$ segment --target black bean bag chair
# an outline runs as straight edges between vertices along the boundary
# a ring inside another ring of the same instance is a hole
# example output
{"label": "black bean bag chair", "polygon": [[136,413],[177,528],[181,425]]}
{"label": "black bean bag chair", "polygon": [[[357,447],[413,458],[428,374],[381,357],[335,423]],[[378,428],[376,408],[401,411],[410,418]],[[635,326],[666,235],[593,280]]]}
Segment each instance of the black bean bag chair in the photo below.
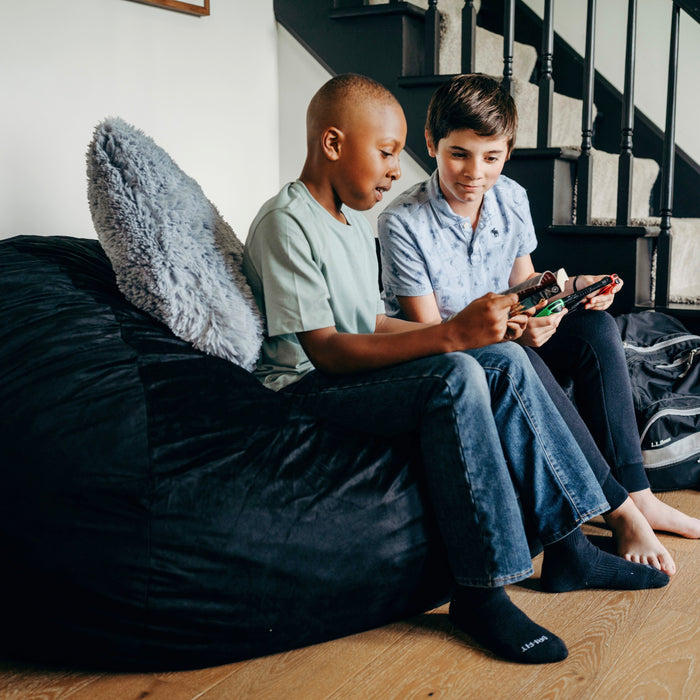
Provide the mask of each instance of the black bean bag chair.
{"label": "black bean bag chair", "polygon": [[293,399],[265,390],[249,372],[230,362],[206,354],[174,336],[167,327],[130,304],[117,289],[111,265],[96,240],[22,236],[0,242],[0,551],[3,563],[0,590],[3,653],[38,661],[114,669],[177,669],[220,664],[320,642],[402,619],[443,602],[450,587],[444,552],[426,503],[414,435],[391,440],[343,430],[300,414]]}

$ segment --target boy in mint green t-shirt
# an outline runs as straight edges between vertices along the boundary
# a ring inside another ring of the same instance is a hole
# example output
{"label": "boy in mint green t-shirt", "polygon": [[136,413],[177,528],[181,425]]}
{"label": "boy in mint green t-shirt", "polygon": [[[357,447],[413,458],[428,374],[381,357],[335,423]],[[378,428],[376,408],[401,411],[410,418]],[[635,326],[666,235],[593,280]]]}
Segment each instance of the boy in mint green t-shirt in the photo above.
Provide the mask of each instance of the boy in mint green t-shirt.
{"label": "boy in mint green t-shirt", "polygon": [[[300,180],[288,185],[261,209],[253,222],[246,254],[247,260],[259,259],[260,275],[252,264],[245,267],[256,288],[260,288],[262,279],[266,279],[264,296],[260,299],[264,314],[268,308],[268,338],[263,347],[263,356],[256,373],[268,388],[279,390],[313,370],[313,365],[304,352],[296,335],[300,327],[321,328],[334,325],[342,333],[373,333],[377,315],[384,313],[383,303],[377,294],[376,257],[373,235],[365,217],[352,209],[344,209],[347,224],[330,217]],[[315,262],[321,259],[324,265],[318,266]],[[348,235],[348,224],[352,229],[352,235]]]}

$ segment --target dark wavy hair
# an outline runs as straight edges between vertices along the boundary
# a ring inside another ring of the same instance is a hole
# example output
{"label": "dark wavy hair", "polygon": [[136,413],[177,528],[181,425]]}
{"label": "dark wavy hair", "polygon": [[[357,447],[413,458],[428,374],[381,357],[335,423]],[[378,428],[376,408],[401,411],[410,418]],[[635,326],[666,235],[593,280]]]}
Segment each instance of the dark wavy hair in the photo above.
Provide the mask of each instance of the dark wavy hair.
{"label": "dark wavy hair", "polygon": [[434,147],[453,131],[461,129],[471,129],[481,136],[503,136],[507,139],[509,151],[514,147],[518,123],[517,111],[514,100],[507,90],[494,78],[481,74],[462,74],[454,77],[442,85],[434,94],[429,105],[425,128],[431,139]]}

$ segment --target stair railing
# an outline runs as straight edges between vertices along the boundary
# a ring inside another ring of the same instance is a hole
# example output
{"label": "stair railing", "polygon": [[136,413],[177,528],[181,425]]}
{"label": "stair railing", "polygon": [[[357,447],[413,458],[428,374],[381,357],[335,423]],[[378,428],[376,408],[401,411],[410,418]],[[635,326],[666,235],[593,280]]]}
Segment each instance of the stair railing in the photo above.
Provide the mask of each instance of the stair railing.
{"label": "stair railing", "polygon": [[512,94],[513,65],[514,45],[515,17],[515,0],[505,0],[504,3],[503,60],[503,74],[502,83],[506,90]]}
{"label": "stair railing", "polygon": [[626,35],[626,51],[622,115],[621,126],[620,154],[618,164],[618,183],[616,221],[618,226],[626,226],[630,224],[631,214],[631,198],[633,179],[633,145],[634,123],[634,83],[636,56],[636,42],[637,0],[629,0],[628,7],[628,17]]}
{"label": "stair railing", "polygon": [[[680,17],[681,4],[696,21],[698,9],[683,0],[673,0],[670,35],[666,109],[660,204],[661,225],[655,246],[654,306],[661,308],[668,306],[672,247],[672,221],[675,154],[675,131]],[[618,178],[616,222],[618,226],[628,226],[630,222],[632,183],[633,179],[634,89],[634,77],[636,54],[637,0],[629,0],[626,39],[626,55]],[[592,116],[594,81],[595,22],[596,0],[588,0],[587,10],[581,154],[578,161],[576,223],[588,226],[591,222],[591,155],[593,128]],[[549,20],[545,13],[543,32],[547,32]],[[544,141],[538,124],[538,146]],[[546,68],[546,58],[540,62]],[[551,116],[551,104],[548,112]]]}
{"label": "stair railing", "polygon": [[425,75],[439,75],[440,32],[440,19],[437,4],[438,0],[429,0],[429,5],[425,17]]}
{"label": "stair railing", "polygon": [[660,209],[661,217],[660,231],[656,245],[655,304],[658,308],[668,306],[672,242],[671,223],[674,181],[676,101],[679,43],[680,5],[673,0],[670,37],[665,130]]}
{"label": "stair railing", "polygon": [[462,12],[461,67],[462,73],[469,74],[475,72],[476,41],[476,23],[477,11],[474,0],[466,0],[463,7]]}
{"label": "stair railing", "polygon": [[554,42],[553,19],[553,0],[545,0],[544,16],[540,56],[540,71],[538,83],[539,89],[538,99],[537,136],[537,148],[547,148],[551,146],[553,99],[554,90],[553,71],[553,50]]}
{"label": "stair railing", "polygon": [[582,131],[581,152],[578,161],[576,212],[576,224],[581,225],[589,225],[591,220],[592,184],[591,171],[591,157],[593,130],[593,106],[595,67],[595,36],[596,0],[588,0],[587,9],[584,69],[584,87],[582,115]]}
{"label": "stair railing", "polygon": [[[680,13],[681,7],[696,21],[700,21],[700,10],[690,0],[672,0],[672,20],[670,40],[666,112],[660,204],[661,225],[655,246],[656,263],[654,305],[661,308],[668,305],[672,237],[671,224],[673,196],[673,176],[675,160],[675,129]],[[595,73],[595,45],[597,0],[587,0],[587,7],[583,85],[582,131],[581,150],[577,163],[576,202],[576,225],[585,226],[591,225],[593,112]],[[625,73],[618,167],[618,184],[616,218],[616,226],[629,226],[631,222],[631,199],[633,176],[634,96],[634,80],[636,51],[637,0],[628,0]],[[551,147],[553,99],[553,8],[554,0],[545,0],[541,45],[539,56],[537,148]],[[439,74],[440,35],[440,17],[437,0],[428,0],[428,8],[425,13],[424,76],[435,76]],[[503,0],[503,86],[512,93],[515,23],[515,0]],[[475,72],[476,9],[474,0],[465,0],[462,12],[462,27],[461,70],[465,73]],[[370,0],[334,0],[334,7],[368,5]],[[386,0],[389,5],[406,5],[405,0]]]}

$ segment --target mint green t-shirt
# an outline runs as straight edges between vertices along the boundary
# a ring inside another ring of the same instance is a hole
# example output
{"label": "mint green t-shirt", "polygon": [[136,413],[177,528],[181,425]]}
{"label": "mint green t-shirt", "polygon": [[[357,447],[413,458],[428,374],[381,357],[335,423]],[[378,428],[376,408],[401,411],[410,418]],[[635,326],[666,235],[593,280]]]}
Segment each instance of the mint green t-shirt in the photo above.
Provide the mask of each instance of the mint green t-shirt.
{"label": "mint green t-shirt", "polygon": [[245,246],[243,267],[258,305],[266,317],[267,334],[255,374],[267,388],[278,390],[301,378],[314,368],[296,338],[296,333],[334,326],[341,333],[374,333],[377,314],[385,313],[378,286],[378,270],[374,238],[369,223],[360,213],[343,207],[348,224],[340,223],[314,199],[302,182],[296,181],[285,186],[277,196],[265,203],[252,223]]}

